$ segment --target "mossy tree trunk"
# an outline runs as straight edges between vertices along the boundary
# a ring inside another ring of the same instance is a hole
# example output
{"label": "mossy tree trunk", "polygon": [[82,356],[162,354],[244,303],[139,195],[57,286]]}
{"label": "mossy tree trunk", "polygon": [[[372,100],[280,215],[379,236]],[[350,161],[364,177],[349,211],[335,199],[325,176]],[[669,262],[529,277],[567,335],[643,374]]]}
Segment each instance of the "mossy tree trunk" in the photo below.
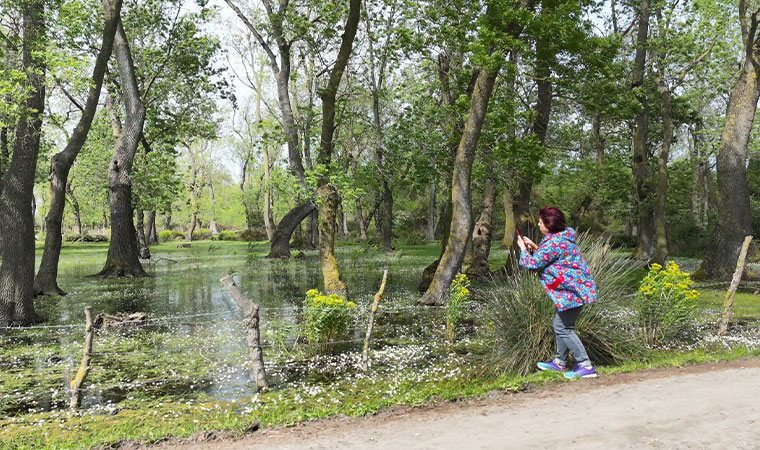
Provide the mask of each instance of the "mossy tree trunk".
{"label": "mossy tree trunk", "polygon": [[[322,122],[320,151],[318,159],[319,163],[325,167],[330,168],[334,143],[336,98],[339,85],[353,49],[353,43],[357,32],[361,8],[361,0],[349,0],[349,10],[336,61],[331,70],[327,84],[320,94],[322,102]],[[322,177],[316,194],[320,200],[319,211],[319,244],[324,283],[326,293],[335,293],[345,296],[349,293],[345,284],[341,279],[340,270],[334,252],[335,225],[337,210],[340,200],[340,196],[336,188],[329,184],[328,177]]]}
{"label": "mossy tree trunk", "polygon": [[472,221],[470,184],[473,160],[497,74],[499,68],[481,68],[475,84],[467,119],[457,152],[453,170],[451,199],[452,207],[452,215],[450,231],[445,251],[441,258],[432,281],[424,295],[417,302],[424,305],[443,305],[447,299],[449,286],[454,277],[461,266],[471,230]]}
{"label": "mossy tree trunk", "polygon": [[25,101],[26,111],[19,120],[16,127],[14,148],[10,163],[3,179],[3,187],[0,196],[0,235],[2,239],[2,262],[0,268],[0,326],[7,326],[12,322],[27,324],[40,320],[34,309],[33,296],[35,253],[34,220],[32,211],[34,180],[39,152],[45,101],[45,63],[42,56],[46,44],[45,1],[32,0],[24,3],[22,15],[23,24],[22,57],[23,69],[26,73],[30,89]]}
{"label": "mossy tree trunk", "polygon": [[636,116],[633,137],[633,174],[635,189],[635,199],[637,210],[637,246],[634,252],[634,258],[647,261],[651,259],[653,243],[653,214],[650,195],[650,189],[648,183],[649,174],[648,121],[647,100],[644,90],[644,81],[646,66],[646,50],[649,28],[649,0],[641,0],[638,12],[638,29],[637,33],[632,85],[637,99],[641,106],[641,110]]}
{"label": "mossy tree trunk", "polygon": [[[471,263],[466,272],[469,277],[485,277],[490,276],[489,259],[491,244],[491,233],[495,194],[494,183],[494,177],[492,167],[488,164],[486,178],[484,184],[484,189],[483,208],[480,216],[474,227],[471,239],[472,258]],[[487,161],[490,156],[487,152],[484,156]]]}
{"label": "mossy tree trunk", "polygon": [[[744,238],[752,233],[750,210],[750,195],[746,172],[749,139],[753,126],[760,90],[758,79],[760,64],[760,51],[757,47],[757,19],[760,9],[748,11],[746,1],[741,0],[739,4],[739,12],[751,17],[751,26],[746,16],[740,17],[744,49],[744,64],[731,93],[726,113],[726,118],[716,159],[719,200],[718,205],[718,221],[714,233],[713,242],[709,249],[700,271],[705,278],[727,280],[731,279]],[[746,277],[755,277],[754,273],[745,272]]]}

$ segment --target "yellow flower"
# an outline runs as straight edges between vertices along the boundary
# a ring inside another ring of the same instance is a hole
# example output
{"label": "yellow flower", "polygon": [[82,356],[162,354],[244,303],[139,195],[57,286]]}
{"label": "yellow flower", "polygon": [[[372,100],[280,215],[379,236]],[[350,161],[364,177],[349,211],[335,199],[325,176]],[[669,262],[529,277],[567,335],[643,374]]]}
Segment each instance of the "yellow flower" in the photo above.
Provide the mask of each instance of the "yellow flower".
{"label": "yellow flower", "polygon": [[661,270],[662,268],[662,266],[656,263],[654,263],[650,265],[650,269],[655,272],[657,272]]}

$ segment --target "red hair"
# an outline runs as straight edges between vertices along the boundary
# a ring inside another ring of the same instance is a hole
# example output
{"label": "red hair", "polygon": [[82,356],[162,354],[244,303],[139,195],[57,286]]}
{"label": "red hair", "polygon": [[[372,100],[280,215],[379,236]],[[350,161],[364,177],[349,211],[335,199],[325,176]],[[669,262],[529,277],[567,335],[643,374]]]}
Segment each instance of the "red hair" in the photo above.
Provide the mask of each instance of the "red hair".
{"label": "red hair", "polygon": [[555,207],[544,207],[539,210],[539,216],[545,226],[551,233],[555,233],[563,231],[566,227],[564,214],[561,210]]}

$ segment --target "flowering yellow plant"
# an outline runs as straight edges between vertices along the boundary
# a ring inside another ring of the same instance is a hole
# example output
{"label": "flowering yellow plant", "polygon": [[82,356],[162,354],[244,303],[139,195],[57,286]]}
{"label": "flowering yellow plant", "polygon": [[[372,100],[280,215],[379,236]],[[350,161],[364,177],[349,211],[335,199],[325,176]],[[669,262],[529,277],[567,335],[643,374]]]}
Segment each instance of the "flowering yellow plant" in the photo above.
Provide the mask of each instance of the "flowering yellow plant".
{"label": "flowering yellow plant", "polygon": [[352,313],[356,308],[356,304],[336,294],[325,295],[314,289],[307,291],[304,306],[304,330],[308,343],[321,351],[325,351],[333,347],[334,340],[345,338],[349,335],[352,319]]}
{"label": "flowering yellow plant", "polygon": [[639,323],[650,345],[659,345],[665,340],[674,336],[686,326],[693,314],[695,304],[694,300],[699,296],[699,292],[693,288],[693,283],[688,272],[682,272],[677,264],[671,261],[664,268],[660,265],[655,263],[651,264],[648,273],[641,282],[636,299],[636,312]]}
{"label": "flowering yellow plant", "polygon": [[446,338],[449,343],[453,343],[455,333],[454,332],[455,327],[461,319],[466,309],[470,299],[470,283],[468,277],[464,274],[459,273],[453,280],[449,290],[449,297],[445,307],[446,330]]}

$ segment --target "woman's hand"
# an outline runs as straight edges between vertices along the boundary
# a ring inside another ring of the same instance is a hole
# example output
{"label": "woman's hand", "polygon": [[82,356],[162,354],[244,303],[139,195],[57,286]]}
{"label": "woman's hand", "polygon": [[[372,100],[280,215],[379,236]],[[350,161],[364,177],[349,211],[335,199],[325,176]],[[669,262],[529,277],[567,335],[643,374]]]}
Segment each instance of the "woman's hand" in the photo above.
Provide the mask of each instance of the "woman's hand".
{"label": "woman's hand", "polygon": [[518,237],[517,240],[517,244],[521,251],[527,250],[526,249],[526,245],[524,241],[524,238],[520,237]]}
{"label": "woman's hand", "polygon": [[538,245],[533,242],[530,238],[524,237],[523,236],[524,244],[523,244],[528,250],[533,251],[538,249]]}

